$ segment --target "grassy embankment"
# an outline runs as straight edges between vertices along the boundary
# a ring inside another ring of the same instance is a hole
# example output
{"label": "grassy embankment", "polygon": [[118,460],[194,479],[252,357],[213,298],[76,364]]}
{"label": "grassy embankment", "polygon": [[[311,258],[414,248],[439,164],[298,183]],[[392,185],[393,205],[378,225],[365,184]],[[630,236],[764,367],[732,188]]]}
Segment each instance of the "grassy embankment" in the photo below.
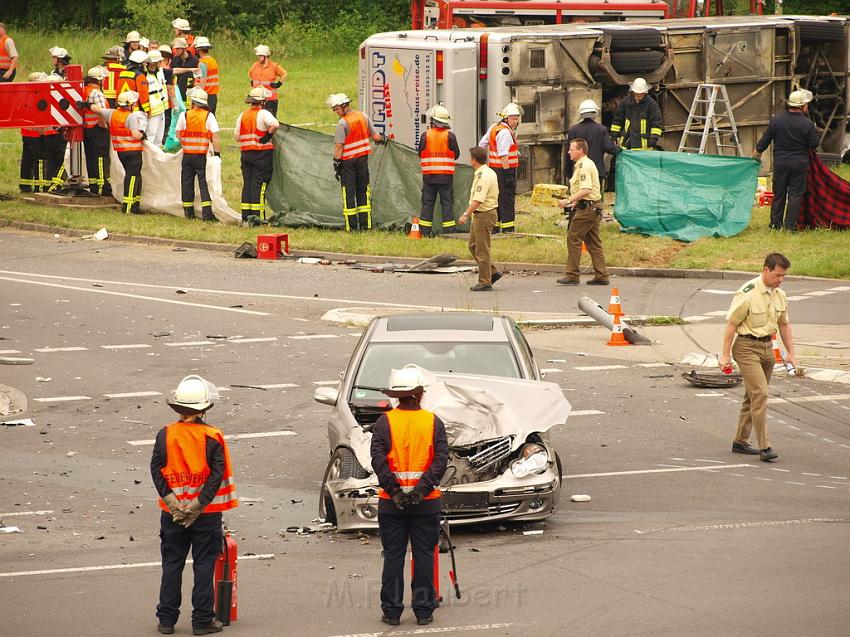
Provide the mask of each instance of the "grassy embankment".
{"label": "grassy embankment", "polygon": [[[845,233],[822,230],[790,234],[768,231],[768,209],[756,208],[749,228],[734,238],[703,238],[688,245],[657,237],[643,237],[619,233],[616,223],[603,226],[603,238],[609,265],[631,267],[656,267],[758,270],[766,251],[783,251],[793,261],[793,273],[850,279],[850,238]],[[0,130],[0,143],[6,152],[0,153],[0,192],[14,196],[12,200],[0,201],[0,218],[37,222],[63,227],[93,230],[105,226],[114,233],[230,243],[236,245],[257,235],[263,229],[204,224],[166,215],[122,216],[112,209],[78,210],[31,205],[16,198],[21,140],[17,130]],[[285,122],[329,133],[336,119],[323,103],[329,93],[342,91],[356,96],[357,58],[355,53],[348,55],[274,57],[290,72],[283,89],[279,117]],[[399,233],[374,232],[367,235],[349,235],[336,231],[298,228],[289,230],[291,243],[296,249],[428,257],[441,252],[452,252],[466,259],[466,248],[461,242],[444,240],[411,242]],[[517,223],[519,232],[557,235],[560,239],[522,237],[494,241],[494,258],[501,262],[563,263],[566,250],[562,228],[553,225],[560,217],[556,208],[531,206],[528,198],[520,197]],[[34,70],[49,70],[48,48],[55,44],[64,46],[85,69],[99,62],[102,52],[120,39],[120,34],[41,34],[22,32],[14,34],[23,60],[19,78]],[[232,127],[241,109],[248,85],[246,71],[254,59],[251,46],[229,38],[211,38],[221,68],[222,88],[217,116],[223,127]],[[223,131],[224,193],[232,208],[238,209],[241,187],[238,150],[229,131]],[[838,171],[848,178],[850,170],[843,166]],[[160,34],[163,41],[168,41],[168,34]]]}

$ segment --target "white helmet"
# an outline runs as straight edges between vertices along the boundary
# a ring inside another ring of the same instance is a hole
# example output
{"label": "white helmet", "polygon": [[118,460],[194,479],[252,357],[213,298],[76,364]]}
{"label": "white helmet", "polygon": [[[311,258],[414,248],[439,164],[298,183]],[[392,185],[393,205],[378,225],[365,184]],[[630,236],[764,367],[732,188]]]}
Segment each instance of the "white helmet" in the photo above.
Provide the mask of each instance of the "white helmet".
{"label": "white helmet", "polygon": [[152,63],[158,63],[162,61],[163,57],[162,53],[157,49],[148,52],[147,62]]}
{"label": "white helmet", "polygon": [[141,38],[139,31],[130,31],[127,35],[124,42],[140,42]]}
{"label": "white helmet", "polygon": [[198,375],[189,375],[182,379],[173,393],[172,397],[166,401],[173,408],[179,412],[193,412],[197,413],[205,411],[210,408],[219,397],[219,393],[216,386]]}
{"label": "white helmet", "polygon": [[176,18],[171,22],[173,29],[178,29],[182,31],[191,31],[190,23],[186,19],[182,18]]}
{"label": "white helmet", "polygon": [[650,89],[649,85],[644,78],[637,78],[630,84],[629,89],[632,92],[638,94],[644,94],[648,93]]}
{"label": "white helmet", "polygon": [[129,56],[129,61],[139,64],[146,62],[149,54],[141,50],[134,50]]}
{"label": "white helmet", "polygon": [[331,94],[326,101],[327,106],[332,109],[350,103],[351,99],[347,97],[347,95],[343,93]]}
{"label": "white helmet", "polygon": [[262,86],[258,86],[251,89],[248,94],[246,98],[246,102],[253,103],[259,103],[271,97],[272,93],[271,91]]}
{"label": "white helmet", "polygon": [[414,364],[409,364],[400,369],[392,369],[389,380],[389,387],[383,392],[392,397],[398,397],[409,396],[414,394],[425,386],[425,380],[421,368]]}
{"label": "white helmet", "polygon": [[579,110],[580,115],[594,116],[598,113],[599,109],[597,105],[593,99],[588,99],[580,103]]}
{"label": "white helmet", "polygon": [[515,103],[511,102],[504,107],[500,113],[499,111],[496,115],[502,118],[506,118],[510,116],[522,116],[524,113],[524,108],[520,106]]}
{"label": "white helmet", "polygon": [[118,106],[128,106],[134,104],[138,101],[139,97],[138,93],[134,91],[123,91],[117,98],[116,102]]}
{"label": "white helmet", "polygon": [[208,95],[206,91],[199,87],[195,87],[188,91],[188,96],[191,100],[191,101],[199,104],[203,106],[208,106]]}
{"label": "white helmet", "polygon": [[59,58],[64,58],[68,57],[68,52],[65,48],[54,46],[49,49],[50,55]]}
{"label": "white helmet", "polygon": [[787,101],[787,106],[795,108],[800,108],[811,101],[811,92],[804,90],[796,90],[790,94]]}
{"label": "white helmet", "polygon": [[255,55],[260,56],[271,57],[271,50],[267,45],[261,44],[254,48]]}
{"label": "white helmet", "polygon": [[181,37],[178,37],[173,40],[171,44],[171,48],[179,48],[184,49],[188,48],[188,44],[185,38]]}
{"label": "white helmet", "polygon": [[172,55],[172,51],[170,46],[165,44],[161,44],[158,50],[159,50],[160,53],[169,55],[170,56]]}
{"label": "white helmet", "polygon": [[96,79],[101,80],[105,78],[109,75],[107,71],[104,67],[100,66],[95,66],[88,70],[87,77],[95,78]]}
{"label": "white helmet", "polygon": [[194,45],[195,49],[204,49],[213,48],[208,38],[204,36],[199,36],[195,38]]}
{"label": "white helmet", "polygon": [[433,107],[430,112],[430,115],[433,122],[441,123],[447,126],[451,124],[451,116],[448,110],[442,104],[438,104]]}

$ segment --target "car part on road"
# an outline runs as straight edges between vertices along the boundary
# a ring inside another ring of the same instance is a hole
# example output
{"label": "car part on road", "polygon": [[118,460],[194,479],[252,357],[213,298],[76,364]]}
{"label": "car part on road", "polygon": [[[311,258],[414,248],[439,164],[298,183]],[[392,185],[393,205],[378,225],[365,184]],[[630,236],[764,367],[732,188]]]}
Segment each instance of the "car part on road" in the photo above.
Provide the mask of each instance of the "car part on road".
{"label": "car part on road", "polygon": [[28,406],[27,397],[22,391],[10,386],[0,384],[0,416],[5,416],[27,411]]}
{"label": "car part on road", "polygon": [[732,372],[728,374],[718,371],[700,371],[692,370],[687,372],[682,373],[683,378],[693,385],[698,387],[711,388],[725,388],[737,386],[741,383],[742,379],[740,372]]}
{"label": "car part on road", "polygon": [[[595,301],[589,297],[581,297],[578,302],[578,308],[593,319],[599,324],[609,330],[613,330],[614,317]],[[638,333],[635,329],[627,325],[627,323],[621,319],[620,321],[625,339],[633,345],[652,345],[651,340]]]}
{"label": "car part on road", "polygon": [[28,365],[33,363],[34,359],[30,358],[14,357],[0,357],[0,364],[9,365]]}

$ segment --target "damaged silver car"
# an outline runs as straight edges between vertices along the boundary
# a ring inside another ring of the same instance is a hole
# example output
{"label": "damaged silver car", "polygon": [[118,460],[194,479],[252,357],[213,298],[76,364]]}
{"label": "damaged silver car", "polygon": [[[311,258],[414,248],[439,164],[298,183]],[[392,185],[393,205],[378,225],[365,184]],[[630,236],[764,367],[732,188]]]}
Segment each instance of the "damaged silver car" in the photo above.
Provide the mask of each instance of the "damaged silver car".
{"label": "damaged silver car", "polygon": [[328,425],[330,459],[322,483],[318,515],[341,530],[377,528],[378,482],[370,467],[371,426],[394,405],[380,390],[385,387],[391,371],[412,363],[422,367],[427,383],[423,407],[436,413],[445,422],[450,451],[448,468],[441,484],[443,512],[454,525],[508,520],[521,521],[541,520],[552,514],[559,501],[562,471],[561,460],[549,441],[549,429],[565,423],[571,409],[559,385],[544,381],[521,331],[511,318],[486,314],[450,312],[409,314],[375,318],[367,327],[355,349],[339,388],[324,386],[315,391],[314,400],[333,406]]}

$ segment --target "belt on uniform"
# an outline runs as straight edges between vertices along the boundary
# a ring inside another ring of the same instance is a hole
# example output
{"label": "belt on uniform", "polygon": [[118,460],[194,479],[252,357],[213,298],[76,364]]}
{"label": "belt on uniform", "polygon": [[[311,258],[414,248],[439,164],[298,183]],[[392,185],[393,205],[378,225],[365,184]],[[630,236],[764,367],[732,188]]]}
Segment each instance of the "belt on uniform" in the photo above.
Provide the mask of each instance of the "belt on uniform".
{"label": "belt on uniform", "polygon": [[739,337],[761,342],[768,342],[772,340],[772,336],[763,336],[761,337],[750,334],[738,334]]}
{"label": "belt on uniform", "polygon": [[473,216],[476,213],[487,213],[494,212],[498,210],[498,208],[491,208],[493,209],[486,210],[482,210],[478,209],[473,212]]}

